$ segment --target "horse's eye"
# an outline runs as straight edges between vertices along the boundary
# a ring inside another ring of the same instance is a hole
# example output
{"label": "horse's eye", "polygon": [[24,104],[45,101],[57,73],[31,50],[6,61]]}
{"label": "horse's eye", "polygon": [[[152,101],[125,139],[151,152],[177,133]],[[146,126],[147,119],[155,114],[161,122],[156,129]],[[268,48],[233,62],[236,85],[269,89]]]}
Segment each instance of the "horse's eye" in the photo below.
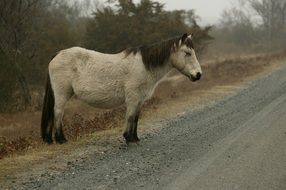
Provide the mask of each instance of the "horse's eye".
{"label": "horse's eye", "polygon": [[188,52],[185,52],[186,56],[191,56],[192,54]]}

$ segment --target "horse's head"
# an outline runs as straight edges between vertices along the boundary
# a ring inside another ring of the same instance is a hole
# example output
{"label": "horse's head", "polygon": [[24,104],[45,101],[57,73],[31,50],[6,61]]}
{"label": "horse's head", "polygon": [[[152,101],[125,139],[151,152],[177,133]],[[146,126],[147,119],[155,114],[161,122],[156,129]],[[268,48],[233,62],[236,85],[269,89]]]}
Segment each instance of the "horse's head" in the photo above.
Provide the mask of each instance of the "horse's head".
{"label": "horse's head", "polygon": [[177,46],[175,43],[170,56],[171,62],[173,66],[183,74],[187,76],[190,80],[195,81],[199,80],[201,78],[202,72],[201,67],[198,61],[195,53],[193,44],[192,39],[192,35],[188,35],[186,32],[181,38]]}

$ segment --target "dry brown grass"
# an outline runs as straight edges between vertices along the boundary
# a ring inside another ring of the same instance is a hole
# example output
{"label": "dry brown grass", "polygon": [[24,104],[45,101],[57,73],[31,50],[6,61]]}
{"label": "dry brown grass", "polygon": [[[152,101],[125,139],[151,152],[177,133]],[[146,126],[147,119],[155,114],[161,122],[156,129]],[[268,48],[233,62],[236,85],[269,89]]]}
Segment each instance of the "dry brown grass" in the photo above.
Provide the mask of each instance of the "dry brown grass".
{"label": "dry brown grass", "polygon": [[1,137],[0,142],[0,159],[1,159],[7,155],[14,154],[12,153],[24,151],[30,148],[34,147],[36,146],[32,146],[36,143],[35,142],[32,138],[26,137],[21,137],[13,140],[9,140],[4,137]]}
{"label": "dry brown grass", "polygon": [[114,128],[116,126],[120,126],[122,123],[124,116],[125,109],[122,107],[108,111],[104,111],[96,113],[95,114],[91,119],[87,118],[83,115],[79,113],[75,113],[69,122],[66,118],[64,121],[66,130],[65,133],[67,135],[68,139],[77,140],[77,139],[101,130]]}
{"label": "dry brown grass", "polygon": [[[267,55],[259,55],[243,57],[225,59],[218,61],[211,61],[202,63],[203,70],[204,74],[202,80],[196,83],[191,83],[187,78],[177,74],[176,72],[172,73],[171,78],[158,86],[153,97],[144,104],[142,116],[147,117],[149,113],[153,112],[161,106],[171,100],[174,101],[183,96],[198,95],[200,94],[195,92],[205,91],[215,86],[233,84],[244,80],[245,78],[250,77],[262,72],[274,62],[286,59],[286,52],[283,53]],[[0,159],[8,155],[25,152],[26,150],[35,148],[42,144],[39,134],[40,118],[40,112],[21,113],[0,115]],[[65,125],[64,129],[68,139],[74,141],[98,131],[117,127],[123,125],[124,119],[125,108],[121,107],[109,110],[99,110],[73,100],[67,107],[64,121]]]}

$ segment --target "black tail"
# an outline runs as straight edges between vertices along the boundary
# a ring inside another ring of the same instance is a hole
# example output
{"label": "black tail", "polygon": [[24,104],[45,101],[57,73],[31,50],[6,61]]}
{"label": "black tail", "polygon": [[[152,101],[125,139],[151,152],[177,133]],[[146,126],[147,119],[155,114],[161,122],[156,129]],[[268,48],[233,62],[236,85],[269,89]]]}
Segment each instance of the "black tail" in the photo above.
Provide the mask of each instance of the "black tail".
{"label": "black tail", "polygon": [[55,102],[53,90],[51,86],[51,84],[49,74],[48,74],[46,83],[46,87],[43,105],[41,123],[41,135],[44,142],[50,144],[53,142],[52,137],[52,133],[54,121],[54,106]]}

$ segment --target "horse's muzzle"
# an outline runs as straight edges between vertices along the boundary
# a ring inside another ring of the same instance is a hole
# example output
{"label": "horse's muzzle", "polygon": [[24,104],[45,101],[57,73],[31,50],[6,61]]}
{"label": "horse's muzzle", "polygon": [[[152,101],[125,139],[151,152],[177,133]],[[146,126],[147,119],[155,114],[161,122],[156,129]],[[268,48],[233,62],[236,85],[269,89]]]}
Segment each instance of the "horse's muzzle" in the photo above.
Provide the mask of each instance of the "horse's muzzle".
{"label": "horse's muzzle", "polygon": [[193,75],[190,76],[190,79],[194,82],[198,80],[200,80],[200,79],[202,75],[199,71],[195,76]]}

